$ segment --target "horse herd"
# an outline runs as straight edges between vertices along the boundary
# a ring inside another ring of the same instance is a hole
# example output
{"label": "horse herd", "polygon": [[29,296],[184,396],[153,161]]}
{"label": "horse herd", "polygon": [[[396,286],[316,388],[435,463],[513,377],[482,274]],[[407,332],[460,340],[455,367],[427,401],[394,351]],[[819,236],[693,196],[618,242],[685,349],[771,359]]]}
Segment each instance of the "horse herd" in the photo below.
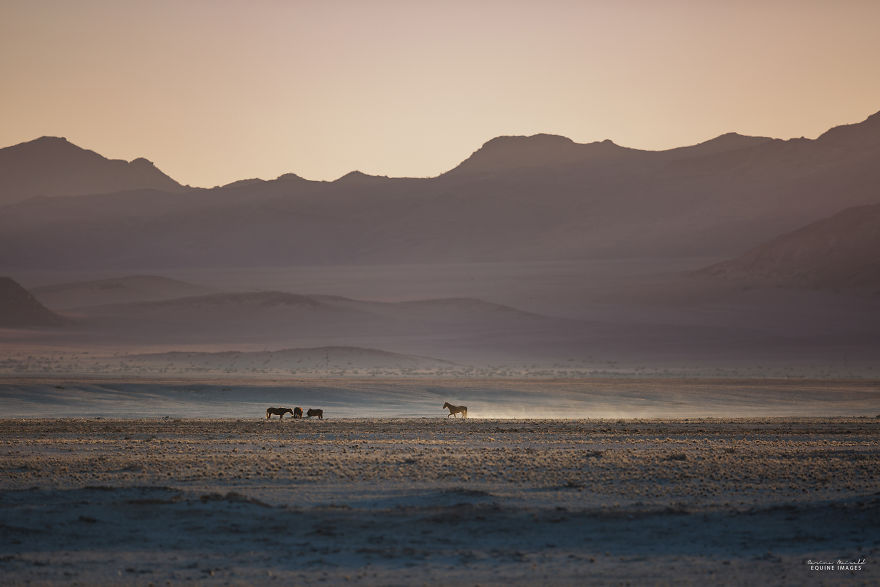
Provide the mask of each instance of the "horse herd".
{"label": "horse herd", "polygon": [[[279,420],[283,420],[285,414],[290,413],[294,419],[299,419],[303,418],[303,410],[299,407],[292,408],[270,407],[266,411],[266,420],[270,419],[274,415],[279,415]],[[456,406],[445,402],[442,409],[448,409],[450,413],[447,417],[455,417],[456,414],[461,414],[464,419],[467,419],[467,406]],[[323,419],[323,409],[308,409],[305,414],[308,419],[315,416],[319,419]]]}
{"label": "horse herd", "polygon": [[[292,408],[270,407],[266,409],[266,420],[270,419],[274,415],[278,415],[281,420],[285,414],[290,413],[294,419],[298,419],[303,418],[303,409],[299,407]],[[318,417],[319,419],[323,419],[323,409],[308,409],[306,413],[306,417],[310,418],[314,416]]]}

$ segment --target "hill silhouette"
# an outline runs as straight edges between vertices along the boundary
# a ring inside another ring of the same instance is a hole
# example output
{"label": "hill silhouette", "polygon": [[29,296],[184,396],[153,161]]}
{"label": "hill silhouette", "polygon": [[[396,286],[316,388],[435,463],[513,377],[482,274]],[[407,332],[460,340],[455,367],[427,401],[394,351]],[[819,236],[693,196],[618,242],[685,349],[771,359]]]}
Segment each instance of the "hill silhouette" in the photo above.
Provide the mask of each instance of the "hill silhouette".
{"label": "hill silhouette", "polygon": [[880,293],[880,204],[846,209],[830,217],[808,225],[758,246],[740,256],[704,269],[699,274],[746,281],[751,283],[820,289],[865,289]]}
{"label": "hill silhouette", "polygon": [[53,326],[60,326],[68,323],[66,319],[54,313],[44,306],[31,294],[11,278],[0,276],[0,328],[19,328]]}
{"label": "hill silhouette", "polygon": [[92,151],[81,148],[60,137],[42,137],[35,140],[0,149],[0,205],[18,201],[35,196],[61,196],[102,193],[144,188],[175,192],[182,190],[182,186],[159,170],[148,159],[138,158],[128,162],[121,160],[110,160]]}
{"label": "hill silhouette", "polygon": [[579,144],[561,136],[501,137],[489,141],[451,171],[434,178],[384,178],[353,172],[333,182],[308,181],[291,174],[269,181],[240,181],[221,188],[174,193],[147,189],[108,194],[31,200],[6,207],[0,221],[0,265],[13,268],[125,270],[167,268],[524,261],[645,257],[731,256],[848,207],[880,203],[876,185],[880,185],[880,117],[875,114],[862,123],[833,128],[819,138],[783,140],[727,134],[693,146],[663,151],[632,150],[607,141]]}
{"label": "hill silhouette", "polygon": [[486,174],[507,172],[523,169],[558,166],[609,160],[639,151],[618,146],[609,140],[585,144],[579,144],[564,136],[545,134],[538,134],[530,136],[505,136],[495,138],[487,142],[469,157],[445,175],[452,176],[471,174]]}

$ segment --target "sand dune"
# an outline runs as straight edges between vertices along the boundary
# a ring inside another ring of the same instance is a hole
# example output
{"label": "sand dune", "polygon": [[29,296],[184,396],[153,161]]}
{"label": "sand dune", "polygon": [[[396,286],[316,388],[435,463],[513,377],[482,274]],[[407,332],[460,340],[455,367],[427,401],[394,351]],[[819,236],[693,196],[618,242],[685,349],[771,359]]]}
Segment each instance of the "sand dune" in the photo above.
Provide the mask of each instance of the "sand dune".
{"label": "sand dune", "polygon": [[150,302],[105,305],[81,309],[84,327],[98,336],[134,340],[160,340],[168,342],[194,340],[209,342],[262,340],[271,341],[299,335],[317,329],[333,332],[337,329],[366,324],[375,319],[364,312],[335,307],[324,303],[313,297],[281,292],[249,292],[245,293],[223,293]]}
{"label": "sand dune", "polygon": [[90,281],[81,281],[47,285],[31,288],[33,295],[50,308],[67,309],[90,306],[160,300],[208,294],[212,292],[210,288],[160,276],[146,275],[130,275],[119,277]]}
{"label": "sand dune", "polygon": [[[594,377],[613,374],[629,376],[648,375],[712,377],[874,377],[878,339],[872,301],[831,294],[797,294],[779,290],[742,291],[734,284],[692,286],[689,276],[592,279],[577,266],[550,275],[542,265],[534,275],[551,282],[513,279],[502,272],[500,281],[492,278],[489,266],[480,265],[486,280],[471,280],[473,267],[460,267],[461,277],[447,269],[435,276],[428,268],[419,268],[427,277],[402,272],[385,285],[369,284],[368,290],[381,298],[438,287],[458,296],[414,301],[379,302],[334,295],[302,295],[279,291],[231,292],[158,301],[85,307],[72,314],[73,324],[62,331],[0,331],[0,372],[8,375],[67,374],[158,376],[167,373],[158,363],[130,360],[129,355],[172,352],[259,352],[294,348],[359,347],[454,362],[454,367],[436,367],[450,376]],[[313,282],[349,293],[361,288],[361,277],[344,284],[349,272],[339,270]],[[538,311],[526,311],[468,296],[493,292]],[[239,375],[270,377],[280,369],[263,369],[250,363]],[[328,375],[364,371],[359,367],[346,369],[347,361],[322,370]],[[541,310],[569,314],[561,318],[542,315]],[[511,268],[516,277],[527,270]],[[401,374],[411,366],[392,369]]]}
{"label": "sand dune", "polygon": [[62,326],[68,324],[68,320],[45,307],[30,293],[13,280],[7,277],[0,277],[0,328],[20,328],[54,326]]}
{"label": "sand dune", "polygon": [[304,295],[273,291],[223,293],[150,302],[96,306],[78,309],[82,331],[113,339],[172,342],[176,341],[241,342],[260,340],[268,344],[323,338],[343,341],[347,338],[362,340],[379,340],[385,337],[410,335],[459,336],[483,332],[527,330],[557,324],[561,321],[478,300],[468,299],[441,299],[391,303],[357,300],[336,296]]}
{"label": "sand dune", "polygon": [[238,373],[257,370],[265,372],[321,372],[388,369],[401,371],[424,370],[453,367],[454,363],[433,358],[389,352],[376,349],[353,347],[318,347],[314,348],[283,349],[277,351],[175,352],[155,353],[125,356],[125,361],[137,364],[151,365],[176,372],[205,373]]}

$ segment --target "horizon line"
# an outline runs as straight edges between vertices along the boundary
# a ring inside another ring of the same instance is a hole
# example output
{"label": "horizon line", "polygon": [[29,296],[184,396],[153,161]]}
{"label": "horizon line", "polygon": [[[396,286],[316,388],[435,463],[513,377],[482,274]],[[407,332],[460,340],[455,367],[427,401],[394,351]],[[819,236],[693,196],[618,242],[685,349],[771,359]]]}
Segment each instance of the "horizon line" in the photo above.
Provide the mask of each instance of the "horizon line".
{"label": "horizon line", "polygon": [[121,161],[129,163],[140,160],[146,161],[182,187],[208,190],[226,187],[243,182],[269,182],[276,181],[286,176],[292,176],[305,181],[316,183],[336,183],[347,177],[361,175],[365,177],[382,179],[419,180],[435,179],[452,172],[490,143],[499,139],[532,139],[536,137],[551,137],[565,139],[575,146],[606,144],[612,145],[624,150],[647,153],[659,153],[699,146],[716,140],[720,138],[734,135],[745,138],[762,139],[769,141],[816,141],[833,129],[861,124],[876,116],[880,116],[880,111],[875,111],[860,121],[837,124],[826,129],[813,138],[804,136],[784,138],[761,135],[753,135],[743,134],[737,131],[729,131],[694,143],[659,149],[624,146],[609,138],[585,142],[578,142],[566,135],[546,132],[540,132],[532,134],[501,134],[484,141],[480,146],[452,167],[434,175],[386,175],[369,173],[356,168],[332,179],[312,179],[289,170],[271,178],[256,177],[246,177],[222,184],[195,186],[183,183],[168,174],[151,159],[143,155],[129,159],[110,157],[94,149],[82,146],[64,136],[56,135],[43,135],[0,148],[0,151],[46,139],[62,140],[84,151],[90,152],[110,161]]}

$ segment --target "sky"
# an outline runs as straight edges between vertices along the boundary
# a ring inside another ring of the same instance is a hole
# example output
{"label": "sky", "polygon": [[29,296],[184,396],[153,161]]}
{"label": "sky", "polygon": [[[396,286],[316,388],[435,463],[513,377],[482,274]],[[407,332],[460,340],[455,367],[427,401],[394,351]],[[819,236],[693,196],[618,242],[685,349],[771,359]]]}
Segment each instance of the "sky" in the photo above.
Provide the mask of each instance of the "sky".
{"label": "sky", "polygon": [[207,187],[253,177],[268,179],[290,172],[315,180],[332,180],[354,169],[377,175],[426,177],[449,170],[494,136],[555,133],[583,142],[609,139],[628,148],[661,149],[698,143],[729,131],[782,138],[815,137],[832,126],[860,121],[879,110],[880,3],[875,0],[532,0],[287,0],[76,0],[0,0],[0,147],[47,135],[60,136],[110,158],[146,157],[181,183]]}

